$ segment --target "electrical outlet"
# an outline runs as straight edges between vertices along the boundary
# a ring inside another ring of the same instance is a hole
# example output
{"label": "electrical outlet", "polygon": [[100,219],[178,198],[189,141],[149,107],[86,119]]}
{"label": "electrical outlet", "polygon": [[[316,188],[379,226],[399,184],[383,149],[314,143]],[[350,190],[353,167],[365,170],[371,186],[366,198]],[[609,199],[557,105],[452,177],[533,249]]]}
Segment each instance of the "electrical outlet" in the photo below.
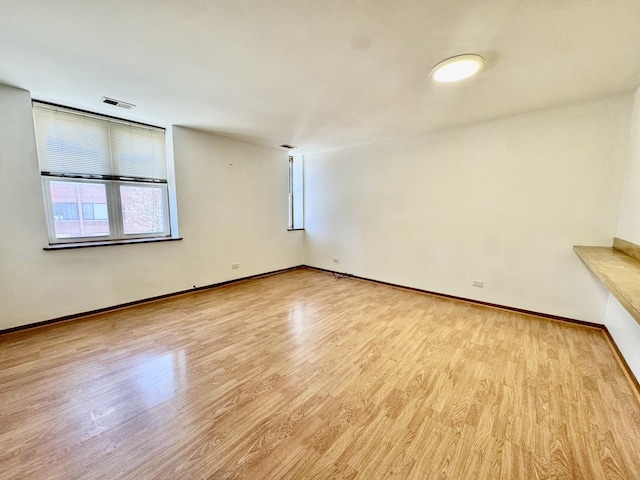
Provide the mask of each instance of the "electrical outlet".
{"label": "electrical outlet", "polygon": [[239,263],[232,263],[231,266],[232,269],[238,269],[239,267]]}
{"label": "electrical outlet", "polygon": [[483,283],[485,282],[478,280],[473,280],[472,282],[472,286],[476,287],[483,288]]}
{"label": "electrical outlet", "polygon": [[332,260],[333,262],[334,263],[339,263],[339,258],[335,257],[334,256]]}

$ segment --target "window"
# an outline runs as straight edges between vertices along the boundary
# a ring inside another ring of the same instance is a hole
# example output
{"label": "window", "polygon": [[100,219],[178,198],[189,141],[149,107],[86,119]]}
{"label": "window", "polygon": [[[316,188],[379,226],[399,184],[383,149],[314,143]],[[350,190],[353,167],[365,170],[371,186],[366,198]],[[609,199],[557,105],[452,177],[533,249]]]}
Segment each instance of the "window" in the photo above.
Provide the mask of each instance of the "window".
{"label": "window", "polygon": [[170,230],[165,137],[164,129],[34,101],[33,108],[39,163],[43,185],[50,244],[74,243],[92,241],[118,241],[130,239],[169,237]]}
{"label": "window", "polygon": [[78,213],[77,204],[69,202],[52,202],[53,212],[53,216],[56,221],[61,221],[78,220]]}
{"label": "window", "polygon": [[107,203],[82,203],[82,212],[83,220],[108,220]]}
{"label": "window", "polygon": [[289,230],[304,229],[304,208],[303,199],[304,195],[303,184],[303,158],[290,156],[289,163]]}

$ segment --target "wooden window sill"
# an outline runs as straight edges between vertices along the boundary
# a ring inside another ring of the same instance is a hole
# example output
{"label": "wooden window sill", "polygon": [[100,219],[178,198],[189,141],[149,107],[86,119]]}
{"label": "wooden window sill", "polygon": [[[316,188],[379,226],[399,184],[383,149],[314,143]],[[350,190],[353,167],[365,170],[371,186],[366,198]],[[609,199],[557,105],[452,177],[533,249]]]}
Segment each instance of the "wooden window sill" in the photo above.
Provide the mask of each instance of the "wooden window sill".
{"label": "wooden window sill", "polygon": [[613,247],[593,246],[574,246],[573,248],[577,255],[624,307],[635,320],[640,324],[640,257],[640,247],[615,237]]}

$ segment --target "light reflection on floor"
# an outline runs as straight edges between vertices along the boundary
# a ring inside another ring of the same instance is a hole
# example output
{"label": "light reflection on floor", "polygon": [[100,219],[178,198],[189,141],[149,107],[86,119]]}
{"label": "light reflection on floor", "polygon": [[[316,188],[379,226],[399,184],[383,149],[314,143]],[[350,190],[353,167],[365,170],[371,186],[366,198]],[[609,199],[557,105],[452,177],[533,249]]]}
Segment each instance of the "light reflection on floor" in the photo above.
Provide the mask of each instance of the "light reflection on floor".
{"label": "light reflection on floor", "polygon": [[294,340],[296,344],[300,344],[304,343],[307,332],[307,326],[305,320],[305,315],[302,306],[297,305],[288,310],[288,314],[287,319]]}
{"label": "light reflection on floor", "polygon": [[186,379],[186,358],[184,349],[164,354],[138,364],[134,368],[134,375],[136,392],[139,399],[148,408],[158,404],[172,397],[178,392],[183,390]]}

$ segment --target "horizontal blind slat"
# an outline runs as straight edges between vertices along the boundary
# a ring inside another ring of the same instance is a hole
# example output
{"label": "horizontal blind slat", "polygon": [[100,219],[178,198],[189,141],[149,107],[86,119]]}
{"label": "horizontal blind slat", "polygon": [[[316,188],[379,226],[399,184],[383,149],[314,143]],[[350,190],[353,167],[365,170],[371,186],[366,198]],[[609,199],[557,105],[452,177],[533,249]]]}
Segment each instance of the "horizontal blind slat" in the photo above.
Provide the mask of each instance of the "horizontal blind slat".
{"label": "horizontal blind slat", "polygon": [[122,177],[162,180],[166,181],[167,175],[164,129],[140,127],[132,124],[99,118],[59,107],[52,108],[46,105],[33,103],[34,121],[40,168],[41,172],[54,172],[61,175],[91,175],[115,178]]}

